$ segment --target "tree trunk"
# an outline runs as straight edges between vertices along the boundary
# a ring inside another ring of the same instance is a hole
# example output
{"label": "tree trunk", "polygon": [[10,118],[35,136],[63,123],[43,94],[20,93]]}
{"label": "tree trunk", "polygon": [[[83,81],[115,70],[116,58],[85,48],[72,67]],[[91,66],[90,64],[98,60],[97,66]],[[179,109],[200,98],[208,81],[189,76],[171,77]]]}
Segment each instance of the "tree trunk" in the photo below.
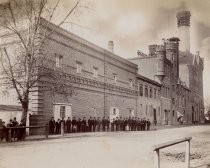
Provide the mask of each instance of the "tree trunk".
{"label": "tree trunk", "polygon": [[[21,118],[23,123],[25,123],[25,126],[29,126],[28,113],[28,106],[29,104],[28,99],[25,101],[20,102],[22,103],[22,118]],[[24,137],[25,136],[29,136],[29,128],[26,128],[25,133]]]}
{"label": "tree trunk", "polygon": [[27,123],[28,108],[28,103],[29,105],[28,101],[24,101],[20,102],[22,103],[22,110],[23,114],[22,112],[22,118],[21,118],[24,124],[25,123],[27,126],[26,121]]}

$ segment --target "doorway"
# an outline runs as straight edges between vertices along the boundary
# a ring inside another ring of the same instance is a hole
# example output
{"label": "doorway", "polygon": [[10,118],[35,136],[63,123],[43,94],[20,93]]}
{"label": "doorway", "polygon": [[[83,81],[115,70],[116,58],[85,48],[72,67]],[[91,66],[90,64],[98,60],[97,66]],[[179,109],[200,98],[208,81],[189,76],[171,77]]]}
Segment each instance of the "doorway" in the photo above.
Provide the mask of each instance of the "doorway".
{"label": "doorway", "polygon": [[165,110],[165,124],[168,125],[168,112],[169,111]]}
{"label": "doorway", "polygon": [[156,109],[153,109],[153,117],[155,125],[156,125],[157,121],[157,118]]}

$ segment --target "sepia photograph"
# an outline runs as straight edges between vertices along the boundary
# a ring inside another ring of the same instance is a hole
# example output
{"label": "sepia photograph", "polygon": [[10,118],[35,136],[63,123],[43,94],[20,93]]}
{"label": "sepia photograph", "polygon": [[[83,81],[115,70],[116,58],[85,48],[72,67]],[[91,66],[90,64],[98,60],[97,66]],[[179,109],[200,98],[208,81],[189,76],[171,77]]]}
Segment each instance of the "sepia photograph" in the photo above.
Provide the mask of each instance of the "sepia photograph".
{"label": "sepia photograph", "polygon": [[0,168],[148,168],[210,168],[210,18],[210,0],[61,0],[0,0]]}

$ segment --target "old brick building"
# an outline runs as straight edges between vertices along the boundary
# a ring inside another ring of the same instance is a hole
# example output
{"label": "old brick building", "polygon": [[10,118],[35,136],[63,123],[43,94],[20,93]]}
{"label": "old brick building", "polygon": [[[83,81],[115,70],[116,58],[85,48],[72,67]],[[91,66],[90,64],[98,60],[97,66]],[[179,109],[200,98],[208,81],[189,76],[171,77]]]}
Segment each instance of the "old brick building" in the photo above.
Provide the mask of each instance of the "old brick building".
{"label": "old brick building", "polygon": [[[30,103],[31,123],[39,125],[46,124],[53,115],[56,120],[63,117],[65,118],[74,116],[78,118],[87,117],[109,117],[112,119],[118,116],[127,117],[138,117],[148,119],[153,123],[164,124],[176,124],[183,120],[184,123],[203,122],[203,85],[202,81],[203,61],[198,54],[194,55],[189,52],[189,50],[179,52],[179,38],[170,38],[164,41],[162,45],[149,45],[149,55],[138,52],[138,57],[127,60],[113,53],[114,45],[112,41],[108,41],[108,49],[101,48],[59,27],[49,38],[42,49],[44,54],[48,55],[48,66],[57,71],[62,72],[62,79],[67,85],[70,84],[75,88],[76,94],[72,96],[64,95],[58,93],[52,94],[50,90],[43,89],[42,84],[48,80],[47,78],[38,82],[34,90],[30,96]],[[10,45],[7,40],[11,36],[4,33],[1,37],[1,45]],[[182,14],[177,15],[178,19],[178,24],[182,23],[179,19],[185,17],[190,17],[189,13],[186,15]],[[53,30],[56,26],[50,22],[49,29]],[[189,26],[190,23],[178,25],[178,27]],[[184,32],[181,32],[181,42],[183,36]],[[180,28],[188,33],[187,29]],[[189,18],[185,19],[189,22]]]}
{"label": "old brick building", "polygon": [[157,81],[161,84],[161,96],[160,100],[161,108],[161,114],[164,116],[160,122],[163,124],[175,124],[179,121],[186,123],[200,123],[204,122],[204,114],[203,91],[203,58],[200,57],[199,52],[193,55],[190,51],[190,16],[191,16],[189,11],[182,11],[177,14],[178,31],[179,33],[179,38],[171,38],[163,41],[163,45],[149,45],[149,54],[147,55],[139,51],[138,52],[138,57],[133,58],[129,59],[131,62],[136,63],[139,67],[138,73],[151,79]]}

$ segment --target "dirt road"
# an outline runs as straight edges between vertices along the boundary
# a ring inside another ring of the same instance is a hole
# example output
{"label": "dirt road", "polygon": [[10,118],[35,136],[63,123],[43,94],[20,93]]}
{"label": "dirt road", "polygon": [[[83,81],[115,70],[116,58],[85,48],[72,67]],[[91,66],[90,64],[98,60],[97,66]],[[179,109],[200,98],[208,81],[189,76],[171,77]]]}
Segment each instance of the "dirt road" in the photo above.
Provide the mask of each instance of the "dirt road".
{"label": "dirt road", "polygon": [[[0,144],[0,168],[13,168],[11,167],[20,168],[73,168],[147,168],[154,167],[154,163],[153,146],[157,144],[184,137],[189,136],[193,137],[191,144],[191,167],[196,168],[206,168],[208,163],[210,165],[210,126],[192,126],[190,127],[176,128],[145,132],[116,132],[114,133],[110,132],[106,134],[97,133],[93,136],[76,138],[56,139],[50,140],[22,142],[7,144]],[[161,168],[171,168],[175,167],[184,168],[185,166],[184,161],[185,143],[161,150]]]}

